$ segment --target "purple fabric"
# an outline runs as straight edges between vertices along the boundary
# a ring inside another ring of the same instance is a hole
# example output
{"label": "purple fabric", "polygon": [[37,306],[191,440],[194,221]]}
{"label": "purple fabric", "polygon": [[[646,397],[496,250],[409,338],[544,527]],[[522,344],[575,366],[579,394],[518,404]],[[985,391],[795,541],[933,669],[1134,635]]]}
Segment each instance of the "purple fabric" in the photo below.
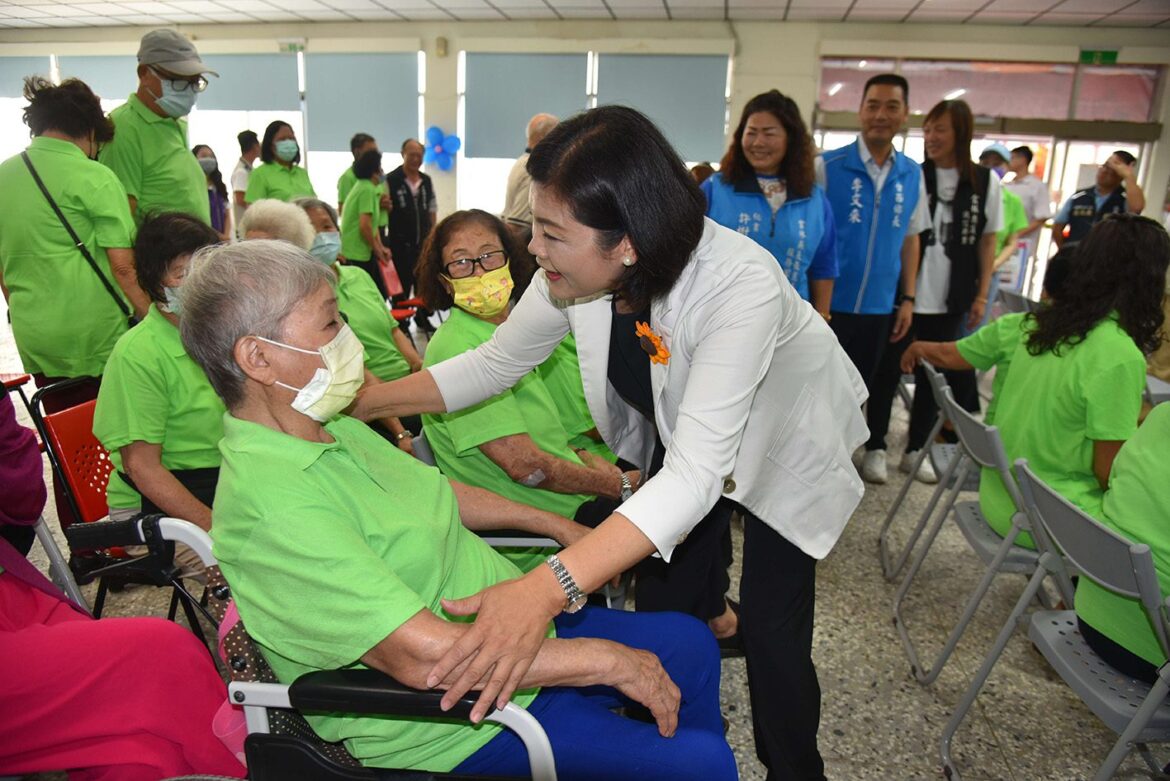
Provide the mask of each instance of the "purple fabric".
{"label": "purple fabric", "polygon": [[9,394],[5,393],[0,400],[0,524],[21,525],[35,525],[45,505],[47,496],[43,476],[43,466],[35,435],[31,430],[20,425],[16,420],[15,409]]}

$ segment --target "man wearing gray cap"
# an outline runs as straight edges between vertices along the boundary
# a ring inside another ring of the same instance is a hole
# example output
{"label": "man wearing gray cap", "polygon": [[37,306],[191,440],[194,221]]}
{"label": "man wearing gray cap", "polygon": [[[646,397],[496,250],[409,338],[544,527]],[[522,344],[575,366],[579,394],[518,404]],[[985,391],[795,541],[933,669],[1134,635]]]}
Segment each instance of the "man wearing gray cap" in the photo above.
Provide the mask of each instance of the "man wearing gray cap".
{"label": "man wearing gray cap", "polygon": [[116,129],[114,140],[101,150],[99,160],[113,170],[125,187],[136,222],[141,223],[143,216],[152,212],[175,211],[191,214],[211,224],[206,177],[195,156],[190,154],[185,117],[194,106],[197,96],[208,86],[204,74],[218,75],[202,62],[194,45],[176,31],[161,29],[148,32],[141,40],[138,55],[138,87],[125,104],[109,113]]}

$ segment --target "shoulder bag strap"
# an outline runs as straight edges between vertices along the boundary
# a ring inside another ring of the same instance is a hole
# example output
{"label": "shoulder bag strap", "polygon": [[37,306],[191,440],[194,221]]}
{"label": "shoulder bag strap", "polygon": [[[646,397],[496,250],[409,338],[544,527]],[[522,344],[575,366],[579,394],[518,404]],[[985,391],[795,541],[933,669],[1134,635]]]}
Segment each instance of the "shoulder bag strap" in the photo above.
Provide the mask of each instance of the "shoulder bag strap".
{"label": "shoulder bag strap", "polygon": [[100,269],[85,244],[78,236],[58,206],[40,177],[27,153],[22,151],[21,157],[37,185],[76,246],[99,279],[124,316],[129,317],[130,311],[126,304]]}

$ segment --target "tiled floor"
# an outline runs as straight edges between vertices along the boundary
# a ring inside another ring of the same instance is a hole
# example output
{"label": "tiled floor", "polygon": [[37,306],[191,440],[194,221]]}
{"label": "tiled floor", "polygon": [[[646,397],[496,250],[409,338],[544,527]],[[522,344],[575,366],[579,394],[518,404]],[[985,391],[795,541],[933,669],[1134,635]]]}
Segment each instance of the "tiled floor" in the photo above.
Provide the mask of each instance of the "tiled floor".
{"label": "tiled floor", "polygon": [[[830,780],[876,779],[894,781],[941,778],[938,745],[941,729],[1025,584],[1020,575],[999,578],[954,655],[934,685],[923,687],[913,681],[890,619],[890,605],[896,587],[883,580],[877,558],[877,531],[901,484],[902,475],[891,468],[891,484],[871,487],[838,545],[819,567],[815,655],[824,696],[820,743]],[[1115,738],[1060,681],[1022,635],[1015,636],[954,744],[962,778],[1022,781],[1089,779]],[[981,571],[960,534],[948,523],[928,559],[908,603],[905,616],[923,655],[937,651]],[[754,754],[743,660],[724,661],[723,703],[743,780],[766,777]],[[111,596],[106,615],[164,614],[166,603],[162,590],[139,588]],[[931,493],[928,487],[916,483],[895,526],[902,540]],[[20,369],[8,327],[0,327],[0,372]],[[1150,778],[1136,756],[1128,759],[1119,778]],[[896,449],[905,433],[906,417],[899,403],[892,438]],[[56,522],[51,505],[47,510],[51,527]],[[39,548],[34,548],[34,560],[43,565]],[[737,587],[738,565],[733,573],[733,593]],[[890,454],[894,466],[899,453]]]}

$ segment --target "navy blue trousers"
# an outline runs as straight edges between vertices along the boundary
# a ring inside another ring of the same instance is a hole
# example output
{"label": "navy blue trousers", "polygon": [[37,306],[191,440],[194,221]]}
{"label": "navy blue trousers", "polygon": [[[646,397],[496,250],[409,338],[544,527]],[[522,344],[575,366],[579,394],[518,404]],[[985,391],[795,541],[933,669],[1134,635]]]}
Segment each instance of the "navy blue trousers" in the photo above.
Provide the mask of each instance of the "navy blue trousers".
{"label": "navy blue trousers", "polygon": [[[631,701],[610,687],[569,688],[545,687],[527,709],[544,727],[553,749],[559,780],[570,781],[732,781],[738,777],[733,754],[725,739],[719,705],[720,657],[713,635],[702,621],[677,613],[635,613],[588,607],[576,614],[559,616],[555,621],[558,638],[589,637],[607,639],[656,654],[682,694],[678,730],[672,738],[662,738],[655,724],[632,720],[611,711]],[[516,735],[507,729],[458,766],[454,772],[527,777],[529,768],[526,751]]]}

